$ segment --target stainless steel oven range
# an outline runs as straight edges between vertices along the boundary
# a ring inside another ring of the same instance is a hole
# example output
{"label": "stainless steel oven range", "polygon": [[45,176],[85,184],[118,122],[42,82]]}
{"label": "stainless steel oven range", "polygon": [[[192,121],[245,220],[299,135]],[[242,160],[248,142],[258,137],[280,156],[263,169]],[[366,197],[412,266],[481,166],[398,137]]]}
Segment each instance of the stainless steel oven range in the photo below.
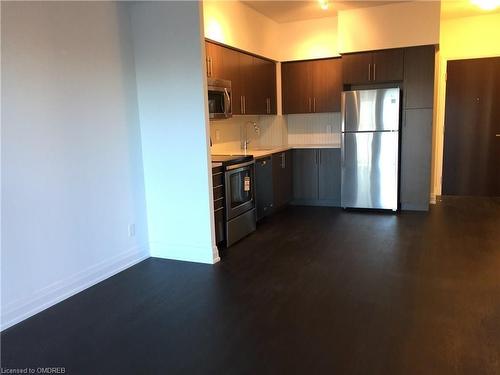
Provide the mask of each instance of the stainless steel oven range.
{"label": "stainless steel oven range", "polygon": [[252,232],[256,230],[255,190],[254,188],[255,162],[252,155],[212,155],[212,161],[222,163],[224,171],[225,195],[225,199],[226,247],[230,246]]}

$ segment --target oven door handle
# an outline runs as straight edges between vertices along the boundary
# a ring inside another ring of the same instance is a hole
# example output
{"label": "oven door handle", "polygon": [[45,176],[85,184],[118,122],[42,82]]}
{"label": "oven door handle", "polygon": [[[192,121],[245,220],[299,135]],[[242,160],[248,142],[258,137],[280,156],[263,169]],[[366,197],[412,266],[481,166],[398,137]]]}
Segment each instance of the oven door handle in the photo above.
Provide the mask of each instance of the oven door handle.
{"label": "oven door handle", "polygon": [[253,160],[251,161],[234,165],[230,165],[226,167],[226,170],[230,171],[241,168],[249,166],[255,164],[255,161]]}

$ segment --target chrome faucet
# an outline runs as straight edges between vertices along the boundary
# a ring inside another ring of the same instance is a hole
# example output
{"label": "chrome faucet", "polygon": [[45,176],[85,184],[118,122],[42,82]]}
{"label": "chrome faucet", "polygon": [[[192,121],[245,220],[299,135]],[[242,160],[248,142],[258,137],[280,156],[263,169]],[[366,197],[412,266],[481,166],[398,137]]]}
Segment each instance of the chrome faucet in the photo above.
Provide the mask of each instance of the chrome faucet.
{"label": "chrome faucet", "polygon": [[241,143],[241,149],[245,151],[245,153],[248,149],[248,146],[251,142],[250,138],[249,140],[247,129],[247,125],[252,125],[255,133],[258,134],[260,133],[260,129],[256,122],[254,121],[247,121],[243,126],[243,131]]}

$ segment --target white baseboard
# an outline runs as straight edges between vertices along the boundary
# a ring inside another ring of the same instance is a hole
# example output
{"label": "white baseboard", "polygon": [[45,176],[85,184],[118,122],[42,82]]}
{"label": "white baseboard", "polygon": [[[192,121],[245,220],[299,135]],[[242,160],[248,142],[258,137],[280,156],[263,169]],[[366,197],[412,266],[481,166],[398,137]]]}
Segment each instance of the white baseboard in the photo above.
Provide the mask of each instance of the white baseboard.
{"label": "white baseboard", "polygon": [[436,196],[435,194],[431,194],[430,197],[430,204],[436,204]]}
{"label": "white baseboard", "polygon": [[210,264],[216,263],[220,260],[217,247],[215,245],[208,248],[204,246],[196,246],[181,244],[170,244],[150,242],[150,253],[152,257],[175,260],[192,262]]}
{"label": "white baseboard", "polygon": [[41,289],[34,293],[30,296],[13,302],[3,307],[1,320],[0,331],[2,331],[64,300],[132,266],[149,257],[148,249],[144,248],[134,248],[90,267],[83,271],[69,278],[59,281]]}

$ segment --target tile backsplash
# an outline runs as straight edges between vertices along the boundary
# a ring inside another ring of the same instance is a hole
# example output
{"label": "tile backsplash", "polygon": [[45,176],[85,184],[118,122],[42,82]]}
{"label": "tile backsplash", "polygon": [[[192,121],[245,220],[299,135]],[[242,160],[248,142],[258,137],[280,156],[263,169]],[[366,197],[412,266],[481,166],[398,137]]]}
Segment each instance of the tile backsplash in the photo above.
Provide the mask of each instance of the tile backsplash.
{"label": "tile backsplash", "polygon": [[210,122],[210,133],[212,141],[212,153],[217,154],[223,153],[238,152],[241,148],[241,143],[244,138],[250,140],[249,149],[264,148],[289,144],[294,145],[316,144],[320,145],[340,143],[341,113],[316,113],[312,114],[257,116],[234,116],[230,119],[213,121]]}
{"label": "tile backsplash", "polygon": [[303,114],[286,115],[287,126],[288,130],[288,144],[298,145],[303,144],[335,144],[340,143],[341,121],[341,113],[325,113]]}
{"label": "tile backsplash", "polygon": [[[254,116],[246,115],[244,116],[234,116],[230,119],[214,121],[210,121],[210,133],[212,141],[212,153],[216,153],[235,152],[241,149],[241,143],[245,136],[250,141],[249,148],[254,149],[264,147],[280,146],[287,143],[287,139],[286,122],[283,116]],[[253,123],[257,124],[254,127]]]}

